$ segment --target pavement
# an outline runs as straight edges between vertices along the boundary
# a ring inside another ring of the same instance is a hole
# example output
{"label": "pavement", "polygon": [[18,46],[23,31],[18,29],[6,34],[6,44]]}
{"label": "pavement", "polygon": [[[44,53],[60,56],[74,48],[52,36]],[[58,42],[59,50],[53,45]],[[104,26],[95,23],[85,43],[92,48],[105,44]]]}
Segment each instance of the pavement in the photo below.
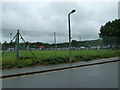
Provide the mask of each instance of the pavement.
{"label": "pavement", "polygon": [[6,78],[18,76],[28,75],[31,74],[40,73],[52,71],[60,70],[72,68],[80,67],[94,65],[107,63],[120,61],[120,57],[111,57],[113,58],[98,59],[99,60],[86,61],[73,63],[63,64],[52,65],[44,66],[40,66],[28,67],[22,68],[12,69],[6,70],[2,70],[2,76],[0,76],[0,78]]}

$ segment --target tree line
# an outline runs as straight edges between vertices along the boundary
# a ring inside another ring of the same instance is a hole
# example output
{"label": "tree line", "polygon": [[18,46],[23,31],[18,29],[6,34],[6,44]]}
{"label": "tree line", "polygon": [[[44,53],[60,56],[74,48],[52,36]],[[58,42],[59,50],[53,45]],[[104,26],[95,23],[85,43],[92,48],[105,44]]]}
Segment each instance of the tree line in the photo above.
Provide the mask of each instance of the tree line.
{"label": "tree line", "polygon": [[[52,43],[52,44],[40,42],[27,42],[25,43],[19,43],[19,48],[24,50],[25,49],[28,47],[30,48],[34,48],[38,49],[40,46],[44,46],[46,48],[55,48],[56,45],[58,49],[59,48],[68,48],[69,47],[69,43],[68,42],[58,43],[56,44]],[[101,45],[99,46],[103,45],[102,42],[102,40],[100,39],[96,40],[92,40],[86,41],[80,41],[72,40],[72,44],[71,42],[73,48],[74,47],[80,48],[82,46],[88,47],[91,46],[96,46]],[[15,44],[16,46],[15,42],[13,42],[10,44],[5,41],[4,43],[0,44],[1,45],[3,50],[6,48],[15,48]]]}

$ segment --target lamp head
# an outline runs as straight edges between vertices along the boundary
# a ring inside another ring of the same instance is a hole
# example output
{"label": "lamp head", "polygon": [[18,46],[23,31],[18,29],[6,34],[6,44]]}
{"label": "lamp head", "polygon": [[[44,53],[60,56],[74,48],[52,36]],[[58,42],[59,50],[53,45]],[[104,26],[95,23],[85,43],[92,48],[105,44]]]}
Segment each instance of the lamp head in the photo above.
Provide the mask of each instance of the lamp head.
{"label": "lamp head", "polygon": [[77,10],[72,10],[71,13],[73,13]]}
{"label": "lamp head", "polygon": [[70,14],[75,12],[76,10],[73,9],[68,15],[70,15]]}

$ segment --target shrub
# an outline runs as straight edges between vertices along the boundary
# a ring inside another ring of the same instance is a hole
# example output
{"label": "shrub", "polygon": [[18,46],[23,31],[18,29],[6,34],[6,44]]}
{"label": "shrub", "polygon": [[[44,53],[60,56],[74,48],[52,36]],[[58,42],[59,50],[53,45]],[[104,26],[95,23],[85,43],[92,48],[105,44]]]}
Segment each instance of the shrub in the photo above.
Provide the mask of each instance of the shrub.
{"label": "shrub", "polygon": [[45,64],[46,65],[51,64],[55,64],[66,63],[70,60],[69,59],[68,57],[55,57],[53,58],[46,58],[42,60],[42,64],[44,65]]}
{"label": "shrub", "polygon": [[32,63],[30,59],[26,59],[28,60],[17,60],[15,63],[15,67],[21,68],[24,67],[28,66]]}
{"label": "shrub", "polygon": [[35,65],[41,62],[39,61],[41,60],[36,59],[33,59],[30,65]]}

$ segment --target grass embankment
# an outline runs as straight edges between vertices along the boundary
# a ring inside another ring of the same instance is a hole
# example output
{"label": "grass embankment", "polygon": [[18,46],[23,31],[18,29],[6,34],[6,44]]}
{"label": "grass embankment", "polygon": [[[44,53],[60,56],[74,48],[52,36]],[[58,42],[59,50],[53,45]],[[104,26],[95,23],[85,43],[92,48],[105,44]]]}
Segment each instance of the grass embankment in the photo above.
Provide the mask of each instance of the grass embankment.
{"label": "grass embankment", "polygon": [[[10,52],[5,52],[2,57],[2,68],[20,68],[28,66],[32,66],[37,64],[44,65],[58,64],[63,63],[68,63],[69,61],[69,51],[67,50],[56,50],[58,51],[52,50],[45,50],[41,51],[32,51],[36,57],[35,59],[30,52],[31,51],[20,51],[20,56],[22,56],[21,59],[16,59],[15,54],[15,52],[11,51],[12,52],[8,51]],[[111,57],[120,56],[119,50],[72,50],[72,62],[83,61],[88,61],[96,59],[107,58]]]}

